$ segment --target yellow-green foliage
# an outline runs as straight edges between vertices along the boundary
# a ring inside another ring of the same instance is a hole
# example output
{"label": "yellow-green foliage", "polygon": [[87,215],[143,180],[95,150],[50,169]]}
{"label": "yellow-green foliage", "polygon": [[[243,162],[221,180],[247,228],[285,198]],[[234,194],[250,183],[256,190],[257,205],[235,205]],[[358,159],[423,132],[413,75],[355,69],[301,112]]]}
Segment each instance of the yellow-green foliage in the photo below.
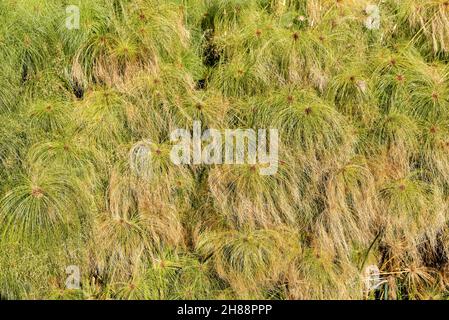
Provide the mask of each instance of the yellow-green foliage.
{"label": "yellow-green foliage", "polygon": [[[447,297],[449,276],[449,1],[442,0],[73,0],[2,0],[0,10],[0,299],[372,299],[422,299]],[[279,168],[275,176],[260,176],[257,165],[174,165],[170,159],[170,133],[177,128],[192,129],[194,121],[201,121],[202,129],[271,128],[279,129]],[[365,288],[366,266],[377,265],[385,282],[377,291]],[[81,273],[80,289],[66,288],[66,266],[77,265]],[[66,6],[75,4],[80,10],[80,27],[73,29],[66,28]],[[380,28],[367,24],[377,4],[380,16]]]}

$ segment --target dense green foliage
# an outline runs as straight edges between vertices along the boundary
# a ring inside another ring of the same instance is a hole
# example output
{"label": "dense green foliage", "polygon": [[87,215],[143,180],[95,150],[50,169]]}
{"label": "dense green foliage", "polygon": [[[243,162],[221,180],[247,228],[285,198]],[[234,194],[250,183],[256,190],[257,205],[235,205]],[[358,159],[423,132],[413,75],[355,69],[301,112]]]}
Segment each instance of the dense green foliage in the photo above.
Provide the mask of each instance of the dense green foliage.
{"label": "dense green foliage", "polygon": [[[449,1],[437,0],[72,0],[0,0],[0,299],[255,299],[415,299],[446,298],[449,282]],[[176,128],[192,128],[193,120],[200,120],[205,128],[278,128],[281,140],[279,172],[274,176],[262,176],[249,165],[204,165],[176,166],[169,160],[170,132]],[[365,291],[365,267],[377,264],[386,282],[376,291]],[[65,287],[67,265],[80,266],[82,287],[76,290]],[[80,29],[66,29],[67,5],[80,6]],[[380,7],[380,28],[368,28],[366,7],[371,4]],[[143,174],[135,175],[136,165]]]}

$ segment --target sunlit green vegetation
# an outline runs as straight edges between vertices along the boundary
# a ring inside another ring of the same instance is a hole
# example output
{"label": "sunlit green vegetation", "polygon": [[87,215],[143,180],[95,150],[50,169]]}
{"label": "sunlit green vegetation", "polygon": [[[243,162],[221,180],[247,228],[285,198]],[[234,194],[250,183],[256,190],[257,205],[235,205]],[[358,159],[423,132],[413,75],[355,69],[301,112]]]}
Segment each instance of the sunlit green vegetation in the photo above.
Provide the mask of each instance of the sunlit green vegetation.
{"label": "sunlit green vegetation", "polygon": [[[445,299],[449,283],[449,1],[442,0],[0,0],[0,299]],[[278,128],[281,139],[278,174],[266,177],[247,165],[205,165],[175,166],[170,160],[170,132],[177,128],[191,128],[196,119],[206,128]],[[377,264],[384,282],[377,290],[366,291],[365,268]],[[66,266],[78,265],[81,272],[80,289],[66,288]],[[80,9],[80,28],[66,28],[66,6],[75,5]],[[367,5],[378,5],[380,12],[380,29],[367,26]]]}

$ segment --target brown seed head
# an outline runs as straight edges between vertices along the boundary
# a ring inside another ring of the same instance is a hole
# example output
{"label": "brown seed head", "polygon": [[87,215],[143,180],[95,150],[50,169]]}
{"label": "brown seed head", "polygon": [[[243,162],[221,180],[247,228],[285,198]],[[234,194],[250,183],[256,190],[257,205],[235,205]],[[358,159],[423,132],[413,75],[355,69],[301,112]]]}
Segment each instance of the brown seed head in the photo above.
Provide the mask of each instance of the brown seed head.
{"label": "brown seed head", "polygon": [[44,196],[44,192],[41,188],[37,187],[33,187],[32,190],[32,196],[38,199],[42,198]]}

